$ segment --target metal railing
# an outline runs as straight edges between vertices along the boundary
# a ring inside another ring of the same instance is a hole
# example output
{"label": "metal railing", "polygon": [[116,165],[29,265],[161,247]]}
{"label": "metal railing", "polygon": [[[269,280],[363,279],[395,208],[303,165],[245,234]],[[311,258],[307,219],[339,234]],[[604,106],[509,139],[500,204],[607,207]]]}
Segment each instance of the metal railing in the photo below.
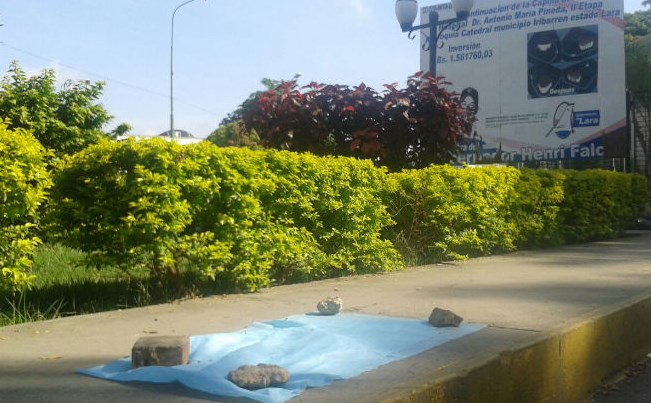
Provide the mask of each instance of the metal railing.
{"label": "metal railing", "polygon": [[651,93],[647,92],[641,93],[629,93],[629,119],[631,127],[632,141],[632,165],[633,171],[645,175],[651,183]]}

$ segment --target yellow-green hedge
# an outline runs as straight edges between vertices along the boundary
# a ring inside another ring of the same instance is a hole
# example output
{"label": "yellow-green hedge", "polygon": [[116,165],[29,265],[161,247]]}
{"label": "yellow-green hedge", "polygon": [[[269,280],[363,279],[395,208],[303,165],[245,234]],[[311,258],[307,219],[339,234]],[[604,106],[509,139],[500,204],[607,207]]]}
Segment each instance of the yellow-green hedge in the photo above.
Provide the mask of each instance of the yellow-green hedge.
{"label": "yellow-green hedge", "polygon": [[253,291],[273,283],[295,282],[350,274],[394,270],[403,265],[390,241],[381,238],[381,230],[392,223],[380,196],[386,176],[385,171],[375,168],[370,162],[346,158],[323,158],[305,154],[216,147],[208,142],[184,147],[162,140],[146,141],[104,142],[86,149],[68,160],[57,170],[52,198],[51,229],[58,234],[61,242],[91,253],[98,264],[147,265],[154,275],[175,276],[184,262],[218,282],[223,288]]}
{"label": "yellow-green hedge", "polygon": [[567,171],[517,170],[509,167],[459,168],[439,166],[390,174],[366,161],[268,150],[262,151],[217,147],[209,143],[183,146],[161,140],[143,141],[101,142],[64,161],[55,173],[48,227],[59,241],[91,253],[96,264],[145,265],[157,276],[175,276],[183,265],[189,266],[226,288],[253,291],[271,284],[297,282],[351,274],[401,269],[403,258],[408,262],[438,261],[510,251],[520,248],[545,246],[613,237],[632,224],[646,202],[646,181],[642,176],[602,171]]}
{"label": "yellow-green hedge", "polygon": [[35,235],[35,229],[39,220],[39,209],[47,196],[46,192],[52,182],[46,167],[45,159],[48,153],[29,132],[21,129],[9,130],[6,124],[0,120],[0,296],[4,292],[11,292],[28,285],[32,277],[30,273],[32,256],[35,248],[40,241]]}
{"label": "yellow-green hedge", "polygon": [[576,171],[570,170],[518,170],[507,167],[457,168],[446,166],[434,166],[426,169],[410,171],[389,175],[385,203],[397,224],[384,232],[410,261],[434,261],[484,255],[524,248],[547,246],[612,238],[633,225],[637,216],[643,211],[647,197],[646,179],[642,176],[599,170]]}

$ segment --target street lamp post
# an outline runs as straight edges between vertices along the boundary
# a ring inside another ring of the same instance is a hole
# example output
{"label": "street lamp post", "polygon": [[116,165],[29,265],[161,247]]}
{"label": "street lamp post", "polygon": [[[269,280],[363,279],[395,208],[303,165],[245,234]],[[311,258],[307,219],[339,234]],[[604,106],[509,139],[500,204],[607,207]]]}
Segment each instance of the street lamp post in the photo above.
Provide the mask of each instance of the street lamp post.
{"label": "street lamp post", "polygon": [[408,32],[409,39],[414,39],[413,32],[418,30],[429,29],[429,35],[428,39],[423,46],[423,50],[429,50],[429,71],[432,76],[436,76],[437,46],[441,33],[453,24],[465,21],[468,17],[475,0],[452,0],[452,5],[457,17],[440,21],[438,12],[434,10],[429,11],[429,20],[427,24],[412,26],[418,13],[418,4],[417,0],[397,0],[395,6],[396,16],[403,32]]}
{"label": "street lamp post", "polygon": [[182,7],[197,0],[188,0],[183,3],[177,6],[174,10],[172,14],[171,23],[171,35],[170,58],[170,138],[173,139],[174,137],[174,116],[173,83],[173,63],[174,59],[173,55],[174,47],[174,26],[175,16],[178,10]]}

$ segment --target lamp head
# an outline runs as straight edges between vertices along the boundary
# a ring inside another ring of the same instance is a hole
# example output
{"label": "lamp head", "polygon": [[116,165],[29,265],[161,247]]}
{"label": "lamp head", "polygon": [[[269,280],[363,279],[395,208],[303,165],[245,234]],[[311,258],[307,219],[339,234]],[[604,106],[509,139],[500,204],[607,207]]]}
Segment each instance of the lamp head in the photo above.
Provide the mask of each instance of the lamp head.
{"label": "lamp head", "polygon": [[474,4],[474,0],[452,0],[452,6],[458,19],[467,19]]}
{"label": "lamp head", "polygon": [[403,32],[407,32],[412,28],[418,12],[418,4],[417,0],[396,0],[395,9],[396,17],[400,25]]}

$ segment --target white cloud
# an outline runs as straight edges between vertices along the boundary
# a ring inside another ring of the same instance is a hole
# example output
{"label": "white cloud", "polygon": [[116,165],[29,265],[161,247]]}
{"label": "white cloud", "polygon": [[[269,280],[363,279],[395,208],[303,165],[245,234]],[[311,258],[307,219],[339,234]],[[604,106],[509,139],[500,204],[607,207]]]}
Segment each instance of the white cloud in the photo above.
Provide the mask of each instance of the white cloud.
{"label": "white cloud", "polygon": [[[51,61],[49,64],[38,67],[31,66],[23,68],[26,74],[29,76],[39,75],[45,69],[53,70],[55,73],[57,86],[63,85],[67,80],[78,81],[90,79],[86,73],[67,67],[61,65],[56,61]],[[98,80],[90,80],[94,82]]]}
{"label": "white cloud", "polygon": [[369,0],[346,0],[349,7],[357,16],[365,18],[371,17],[373,9],[372,8]]}

